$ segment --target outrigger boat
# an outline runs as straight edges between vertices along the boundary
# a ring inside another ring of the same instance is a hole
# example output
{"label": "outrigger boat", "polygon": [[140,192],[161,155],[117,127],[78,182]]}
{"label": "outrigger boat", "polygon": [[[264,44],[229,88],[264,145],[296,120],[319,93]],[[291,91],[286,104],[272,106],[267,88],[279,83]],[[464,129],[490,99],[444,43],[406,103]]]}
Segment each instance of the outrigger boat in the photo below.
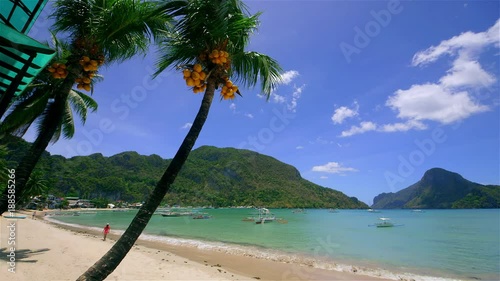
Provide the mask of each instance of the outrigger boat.
{"label": "outrigger boat", "polygon": [[382,221],[380,222],[375,224],[376,227],[381,227],[379,228],[386,227],[393,227],[394,225],[390,220],[390,218],[378,218]]}
{"label": "outrigger boat", "polygon": [[276,220],[276,217],[272,214],[271,214],[269,210],[265,208],[261,208],[260,210],[259,208],[259,216],[257,220],[256,221],[255,220],[256,224],[260,224],[272,222]]}

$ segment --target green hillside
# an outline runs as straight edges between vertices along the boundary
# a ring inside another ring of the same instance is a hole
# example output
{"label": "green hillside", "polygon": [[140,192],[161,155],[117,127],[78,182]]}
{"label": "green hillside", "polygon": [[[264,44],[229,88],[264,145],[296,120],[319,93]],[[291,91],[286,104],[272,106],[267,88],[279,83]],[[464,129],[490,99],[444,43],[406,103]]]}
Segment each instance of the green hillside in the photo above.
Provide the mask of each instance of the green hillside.
{"label": "green hillside", "polygon": [[483,185],[466,180],[461,175],[439,168],[433,168],[426,172],[420,181],[406,188],[395,193],[383,193],[375,197],[372,208],[471,208],[500,208],[500,186],[496,185]]}
{"label": "green hillside", "polygon": [[[366,204],[335,190],[317,185],[301,178],[299,171],[295,168],[271,157],[247,150],[203,146],[192,152],[164,201],[169,204],[190,205],[196,206],[211,205],[216,207],[246,205],[274,207],[337,208],[369,208]],[[143,201],[152,189],[166,168],[170,160],[166,160],[157,155],[144,156],[134,152],[124,152],[110,157],[105,157],[101,154],[74,157],[67,159],[61,156],[45,154],[36,169],[43,172],[51,193],[61,196],[76,196],[92,199],[99,198],[111,201],[123,200],[129,202]],[[28,146],[25,142],[19,139],[10,139],[7,143],[9,152],[6,160],[10,163],[8,167],[13,167]]]}

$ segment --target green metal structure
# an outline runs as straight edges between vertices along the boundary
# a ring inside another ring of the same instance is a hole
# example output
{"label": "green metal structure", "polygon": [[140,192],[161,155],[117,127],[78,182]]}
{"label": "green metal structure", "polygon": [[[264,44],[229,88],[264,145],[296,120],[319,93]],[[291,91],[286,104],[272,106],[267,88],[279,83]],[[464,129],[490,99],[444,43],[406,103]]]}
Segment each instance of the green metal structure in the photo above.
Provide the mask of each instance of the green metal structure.
{"label": "green metal structure", "polygon": [[5,111],[13,97],[20,94],[33,79],[51,60],[55,56],[55,51],[33,39],[27,35],[48,0],[0,0],[0,107],[0,117]]}

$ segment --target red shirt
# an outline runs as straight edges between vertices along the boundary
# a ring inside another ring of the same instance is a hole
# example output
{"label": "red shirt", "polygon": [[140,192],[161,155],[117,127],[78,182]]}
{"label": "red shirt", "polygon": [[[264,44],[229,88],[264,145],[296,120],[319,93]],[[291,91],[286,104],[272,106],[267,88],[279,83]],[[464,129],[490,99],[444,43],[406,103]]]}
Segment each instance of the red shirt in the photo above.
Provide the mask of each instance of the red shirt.
{"label": "red shirt", "polygon": [[104,233],[107,234],[108,234],[110,230],[110,226],[108,225],[104,227]]}

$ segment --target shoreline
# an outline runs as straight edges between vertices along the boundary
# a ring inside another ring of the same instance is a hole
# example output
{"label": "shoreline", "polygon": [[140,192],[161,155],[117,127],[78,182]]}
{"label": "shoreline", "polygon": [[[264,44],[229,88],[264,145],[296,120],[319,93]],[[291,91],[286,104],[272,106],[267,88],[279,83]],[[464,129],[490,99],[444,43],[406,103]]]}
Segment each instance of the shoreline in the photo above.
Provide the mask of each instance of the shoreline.
{"label": "shoreline", "polygon": [[[231,260],[243,258],[249,258],[233,267],[233,271],[243,273],[248,276],[252,275],[255,271],[249,271],[241,270],[242,264],[254,264],[256,259],[268,263],[274,263],[280,265],[288,263],[288,267],[283,267],[281,274],[273,274],[267,280],[378,280],[427,281],[446,281],[469,280],[468,278],[456,276],[445,276],[438,272],[428,269],[418,269],[403,271],[398,268],[391,268],[380,264],[363,261],[351,260],[340,260],[324,256],[313,256],[302,253],[291,253],[269,248],[263,248],[253,245],[243,245],[229,242],[211,241],[201,239],[172,236],[166,236],[155,234],[150,234],[143,232],[136,243],[140,245],[146,245],[153,248],[161,248],[182,255],[188,251],[190,255],[184,255],[185,258],[194,259],[199,255],[208,255],[215,253]],[[69,229],[91,233],[100,233],[101,229],[95,227],[63,222],[54,217],[49,217],[55,224]],[[113,229],[111,233],[116,239],[125,231]],[[270,264],[260,264],[259,269],[271,266]],[[347,274],[337,278],[337,274]],[[199,258],[197,262],[203,262]],[[274,268],[283,266],[273,266]]]}
{"label": "shoreline", "polygon": [[[354,266],[351,267],[352,272],[315,268],[311,265],[301,265],[290,262],[282,262],[269,259],[258,258],[252,255],[243,255],[233,254],[218,250],[210,249],[202,249],[195,247],[184,245],[175,245],[156,240],[146,239],[155,235],[141,234],[131,251],[137,247],[145,247],[152,250],[159,250],[171,253],[175,255],[197,263],[212,267],[218,267],[223,270],[255,280],[315,280],[319,281],[334,280],[382,280],[386,281],[395,280],[412,280],[403,278],[391,279],[360,274],[358,268]],[[101,231],[90,227],[60,222],[54,219],[44,221],[54,227],[84,235],[101,236]],[[116,242],[123,231],[112,230],[108,235],[108,240]]]}
{"label": "shoreline", "polygon": [[[289,262],[282,262],[241,255],[237,255],[211,249],[203,249],[182,245],[173,245],[161,241],[144,239],[145,234],[141,236],[119,266],[106,280],[319,280],[392,280],[359,274],[354,266],[352,269],[358,273],[337,271],[315,268],[311,265],[307,266]],[[25,219],[17,220],[17,237],[20,251],[30,258],[36,259],[27,261],[21,260],[24,256],[19,255],[18,272],[12,276],[9,280],[74,280],[97,261],[116,241],[122,233],[111,232],[106,241],[102,241],[102,235],[101,230],[93,229],[78,225],[67,225],[52,219],[47,220],[44,215],[51,211],[37,211],[36,220],[31,219],[32,212],[24,211]],[[1,217],[0,246],[4,252],[6,247],[6,224],[11,221]],[[0,276],[4,276],[7,271],[7,266],[3,263]]]}

